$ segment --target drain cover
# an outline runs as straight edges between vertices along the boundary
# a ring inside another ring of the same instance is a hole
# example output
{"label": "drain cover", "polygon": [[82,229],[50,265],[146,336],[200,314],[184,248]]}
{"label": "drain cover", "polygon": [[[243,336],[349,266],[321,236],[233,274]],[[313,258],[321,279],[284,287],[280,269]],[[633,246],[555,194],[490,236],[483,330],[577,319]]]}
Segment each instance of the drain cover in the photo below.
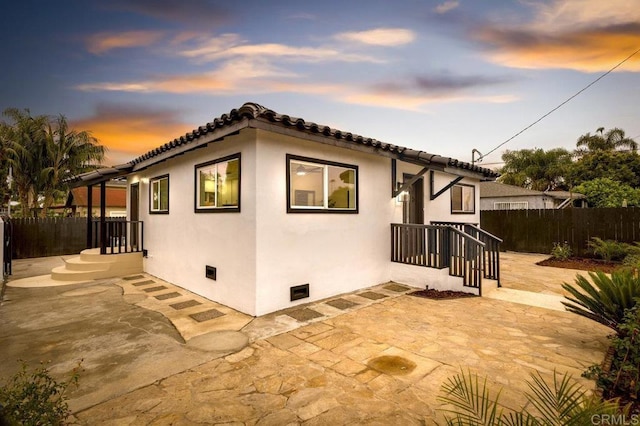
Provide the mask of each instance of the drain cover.
{"label": "drain cover", "polygon": [[399,356],[381,356],[371,359],[367,364],[369,367],[379,372],[392,375],[404,375],[409,373],[416,368],[416,364],[412,361]]}

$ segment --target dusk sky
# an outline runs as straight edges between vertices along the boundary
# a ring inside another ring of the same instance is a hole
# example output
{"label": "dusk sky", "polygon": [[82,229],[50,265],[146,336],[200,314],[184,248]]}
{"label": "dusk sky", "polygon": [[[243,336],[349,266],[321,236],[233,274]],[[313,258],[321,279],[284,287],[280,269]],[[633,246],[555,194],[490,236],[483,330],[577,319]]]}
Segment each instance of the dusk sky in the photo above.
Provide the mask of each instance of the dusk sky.
{"label": "dusk sky", "polygon": [[[32,114],[65,115],[77,130],[89,130],[109,149],[107,164],[119,164],[132,159],[252,100],[281,113],[391,143],[470,161],[472,148],[485,154],[599,77],[640,48],[640,0],[559,0],[555,1],[511,0],[284,1],[150,0],[74,0],[48,1],[25,0],[6,2],[0,15],[1,52],[0,111],[8,107],[29,108]],[[485,166],[498,162],[504,149],[574,147],[578,136],[601,127],[619,127],[640,142],[640,52],[579,96],[484,160]]]}

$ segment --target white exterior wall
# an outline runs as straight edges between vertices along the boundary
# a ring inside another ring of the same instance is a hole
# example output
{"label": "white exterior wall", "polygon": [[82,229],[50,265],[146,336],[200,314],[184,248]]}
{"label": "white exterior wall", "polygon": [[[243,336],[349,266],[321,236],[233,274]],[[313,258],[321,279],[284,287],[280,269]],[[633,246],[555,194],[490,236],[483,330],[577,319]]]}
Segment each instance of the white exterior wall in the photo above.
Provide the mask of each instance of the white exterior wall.
{"label": "white exterior wall", "polygon": [[[435,221],[462,222],[480,224],[480,199],[479,180],[467,178],[462,179],[459,184],[473,185],[475,188],[475,213],[471,214],[467,214],[451,213],[451,189],[446,191],[434,200],[430,200],[430,170],[423,175],[424,189],[424,218],[425,224]],[[396,181],[402,183],[404,173],[415,175],[423,168],[413,164],[397,161],[396,170]],[[434,172],[434,192],[436,193],[450,183],[457,176],[442,172]],[[394,217],[393,223],[402,223],[402,208],[398,208]]]}
{"label": "white exterior wall", "polygon": [[[243,129],[239,134],[153,166],[129,177],[129,184],[139,182],[140,200],[140,220],[144,221],[144,244],[150,256],[144,260],[145,272],[243,312],[256,316],[386,282],[392,280],[423,288],[427,285],[439,289],[462,289],[461,279],[447,276],[449,271],[392,263],[390,259],[390,223],[402,223],[403,205],[391,197],[391,159],[375,155],[253,129]],[[287,213],[286,154],[295,155],[358,166],[358,213]],[[241,152],[241,211],[224,213],[194,213],[195,165]],[[424,176],[425,222],[444,221],[479,223],[479,181],[465,178],[461,183],[476,185],[476,210],[474,214],[451,214],[449,190],[433,201],[429,201],[430,175],[428,171]],[[169,173],[169,214],[149,214],[149,179]],[[310,297],[290,302],[290,287],[309,283]],[[397,161],[396,168],[397,181],[402,182],[402,172],[416,174],[422,167]],[[456,176],[435,172],[435,191],[447,185]],[[205,265],[217,267],[217,281],[205,277]]]}
{"label": "white exterior wall", "polygon": [[390,269],[390,273],[393,281],[422,289],[428,288],[440,291],[452,290],[455,291],[462,291],[474,294],[479,296],[479,290],[471,287],[464,287],[462,283],[462,278],[449,275],[449,268],[440,269],[423,267],[392,262]]}
{"label": "white exterior wall", "polygon": [[[257,207],[257,305],[256,314],[260,315],[288,307],[375,285],[389,280],[390,226],[396,206],[391,196],[391,159],[383,157],[265,132],[258,131],[256,174],[258,178]],[[358,166],[358,213],[287,213],[286,188],[286,153]],[[290,302],[290,287],[309,283],[310,297]]]}
{"label": "white exterior wall", "polygon": [[[251,314],[255,313],[256,254],[255,250],[256,228],[255,196],[256,192],[256,146],[249,130],[162,163],[153,166],[129,177],[129,183],[140,182],[140,220],[144,221],[144,248],[148,250],[148,257],[144,261],[145,272],[233,308]],[[241,152],[241,191],[240,212],[212,213],[194,213],[195,177],[194,165],[234,154]],[[149,183],[144,180],[169,173],[169,214],[149,214]],[[217,277],[215,281],[205,277],[205,265],[217,267]]]}

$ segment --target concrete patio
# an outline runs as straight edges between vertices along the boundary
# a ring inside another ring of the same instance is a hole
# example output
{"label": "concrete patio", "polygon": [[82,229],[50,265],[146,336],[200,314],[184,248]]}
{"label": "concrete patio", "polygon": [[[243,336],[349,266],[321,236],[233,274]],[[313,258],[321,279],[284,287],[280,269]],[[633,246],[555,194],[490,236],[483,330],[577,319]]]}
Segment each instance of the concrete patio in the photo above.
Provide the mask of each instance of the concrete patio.
{"label": "concrete patio", "polygon": [[[540,293],[559,300],[561,282],[572,281],[577,272],[537,266],[535,255],[506,254],[502,257],[503,289],[488,291],[488,297],[433,301],[408,295],[401,287],[386,284],[301,308],[253,319],[146,275],[40,288],[8,287],[0,312],[0,337],[5,346],[0,356],[0,378],[17,371],[19,357],[32,363],[51,359],[51,371],[61,378],[84,358],[80,386],[70,394],[72,407],[80,424],[320,424],[433,424],[438,417],[436,396],[443,381],[463,368],[487,376],[492,384],[504,387],[503,402],[516,409],[524,403],[525,380],[536,370],[548,378],[554,370],[568,372],[590,389],[594,384],[579,377],[589,365],[601,362],[607,343],[609,329],[567,312],[526,304]],[[404,368],[380,367],[380,357],[393,357]],[[170,307],[191,300],[200,303],[181,310]],[[493,293],[507,299],[517,294],[519,304],[493,297]],[[21,266],[17,261],[14,268],[20,278]]]}

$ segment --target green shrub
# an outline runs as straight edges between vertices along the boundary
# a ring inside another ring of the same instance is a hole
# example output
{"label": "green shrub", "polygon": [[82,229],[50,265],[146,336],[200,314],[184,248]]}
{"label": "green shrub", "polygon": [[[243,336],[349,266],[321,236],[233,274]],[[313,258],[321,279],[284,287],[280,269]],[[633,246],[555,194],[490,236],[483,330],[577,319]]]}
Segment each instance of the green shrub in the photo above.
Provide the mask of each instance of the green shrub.
{"label": "green shrub", "polygon": [[[482,425],[486,426],[501,425],[574,425],[579,426],[591,424],[594,416],[609,416],[626,413],[615,400],[605,401],[592,395],[567,374],[560,376],[554,371],[552,384],[547,383],[538,372],[531,375],[532,381],[527,382],[531,392],[524,394],[529,403],[519,411],[507,410],[499,402],[501,391],[492,393],[487,386],[486,378],[480,381],[477,375],[463,372],[450,378],[442,385],[438,400],[450,406],[441,410],[444,414],[447,425]],[[528,411],[529,406],[534,410]]]}
{"label": "green shrub", "polygon": [[566,241],[562,244],[558,243],[554,243],[551,252],[552,258],[560,260],[566,260],[572,256],[572,250],[569,244]]}
{"label": "green shrub", "polygon": [[593,237],[587,244],[593,253],[597,256],[608,262],[615,261],[621,261],[628,255],[634,252],[634,247],[628,244],[612,240],[603,240],[597,237]]}
{"label": "green shrub", "polygon": [[598,365],[591,366],[582,376],[596,380],[596,384],[606,398],[619,398],[624,404],[631,404],[636,413],[640,408],[639,394],[640,390],[640,310],[638,305],[627,311],[624,320],[619,327],[620,333],[612,338],[613,356],[610,367],[604,370]]}
{"label": "green shrub", "polygon": [[575,281],[577,288],[566,283],[561,287],[572,295],[564,297],[573,303],[562,302],[566,310],[593,320],[613,329],[618,332],[618,325],[624,320],[625,310],[633,308],[636,304],[636,298],[640,297],[640,278],[627,270],[613,272],[610,277],[601,272],[590,272],[589,275],[593,284],[588,281],[584,276],[577,274]]}
{"label": "green shrub", "polygon": [[23,425],[27,426],[46,425],[63,425],[71,413],[68,407],[66,393],[67,389],[72,385],[77,386],[80,369],[80,363],[72,372],[70,378],[66,381],[59,382],[52,378],[45,364],[41,363],[39,367],[29,370],[27,363],[21,360],[21,370],[7,380],[0,389],[0,418],[10,425]]}

